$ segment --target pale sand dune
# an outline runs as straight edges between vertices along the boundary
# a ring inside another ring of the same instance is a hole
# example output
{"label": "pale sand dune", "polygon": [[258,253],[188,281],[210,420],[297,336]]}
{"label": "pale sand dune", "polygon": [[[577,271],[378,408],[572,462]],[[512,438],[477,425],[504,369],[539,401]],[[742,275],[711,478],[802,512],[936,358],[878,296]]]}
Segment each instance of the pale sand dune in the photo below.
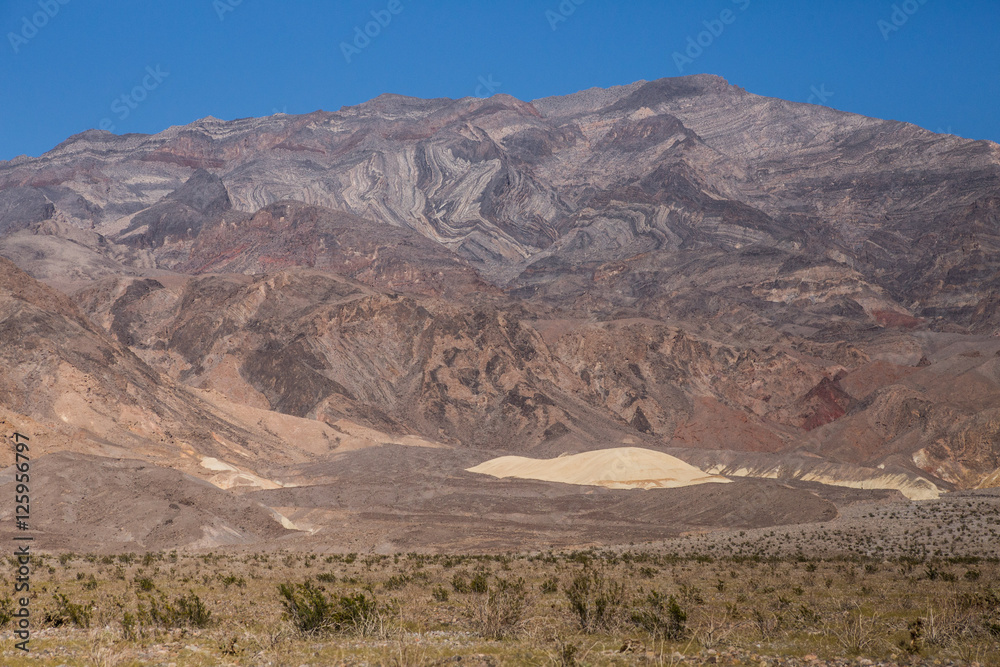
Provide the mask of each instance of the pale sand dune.
{"label": "pale sand dune", "polygon": [[561,456],[555,459],[534,459],[516,456],[505,456],[485,462],[467,470],[471,472],[485,474],[500,478],[512,477],[573,484],[599,486],[615,489],[640,488],[674,488],[706,483],[725,483],[731,481],[721,476],[707,474],[701,470],[672,456],[651,450],[633,447],[621,447]]}

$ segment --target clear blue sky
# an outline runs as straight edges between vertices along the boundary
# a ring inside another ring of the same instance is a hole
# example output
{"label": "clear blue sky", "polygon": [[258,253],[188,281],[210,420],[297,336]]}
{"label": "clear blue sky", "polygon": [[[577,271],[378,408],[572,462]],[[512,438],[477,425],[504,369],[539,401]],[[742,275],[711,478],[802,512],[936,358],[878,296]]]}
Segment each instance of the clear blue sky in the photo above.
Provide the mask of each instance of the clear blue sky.
{"label": "clear blue sky", "polygon": [[[702,2],[581,0],[342,0],[0,0],[0,159],[41,154],[73,134],[105,124],[117,133],[152,132],[210,115],[223,119],[340,108],[389,92],[422,97],[461,97],[500,91],[526,100],[588,88],[702,72],[716,73],[754,93],[805,102],[811,101],[871,116],[901,120],[971,138],[1000,141],[1000,2],[993,0],[706,0]],[[342,42],[354,46],[355,30],[378,18],[389,25],[368,25],[375,37],[345,58]],[[674,53],[697,56],[679,65]]]}

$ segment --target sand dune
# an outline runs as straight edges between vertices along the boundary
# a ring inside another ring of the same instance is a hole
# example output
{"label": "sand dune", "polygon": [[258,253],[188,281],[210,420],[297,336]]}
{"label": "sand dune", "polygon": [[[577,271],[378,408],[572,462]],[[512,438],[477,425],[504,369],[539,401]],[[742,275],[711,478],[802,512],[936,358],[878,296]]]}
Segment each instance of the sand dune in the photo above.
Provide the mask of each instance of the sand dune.
{"label": "sand dune", "polygon": [[723,483],[731,481],[721,476],[709,475],[699,469],[672,456],[651,450],[633,447],[607,449],[562,456],[554,459],[534,459],[516,456],[506,456],[488,461],[467,470],[471,472],[491,475],[500,478],[512,477],[573,484],[599,486],[616,489],[637,488],[675,488],[711,482]]}

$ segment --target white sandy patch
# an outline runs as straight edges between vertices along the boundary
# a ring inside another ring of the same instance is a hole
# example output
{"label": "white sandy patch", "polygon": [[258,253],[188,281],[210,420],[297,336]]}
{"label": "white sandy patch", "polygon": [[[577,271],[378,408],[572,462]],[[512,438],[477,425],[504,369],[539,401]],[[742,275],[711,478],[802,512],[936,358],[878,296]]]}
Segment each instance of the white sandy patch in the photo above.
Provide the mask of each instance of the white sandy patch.
{"label": "white sandy patch", "polygon": [[213,457],[202,458],[201,465],[206,468],[213,471],[231,471],[238,472],[238,468],[223,462]]}
{"label": "white sandy patch", "polygon": [[911,500],[937,499],[943,491],[927,479],[901,473],[885,473],[878,469],[868,469],[857,466],[830,464],[821,464],[806,470],[792,469],[786,465],[760,469],[750,469],[746,467],[729,467],[722,465],[711,467],[709,471],[723,473],[732,477],[742,477],[780,479],[791,479],[837,486],[867,490],[897,490]]}
{"label": "white sandy patch", "polygon": [[534,459],[516,456],[506,456],[491,460],[469,469],[469,472],[485,474],[500,478],[512,477],[618,489],[641,488],[675,488],[705,483],[726,483],[730,481],[724,477],[707,474],[701,470],[672,456],[651,450],[633,447],[621,447],[561,456],[554,459]]}
{"label": "white sandy patch", "polygon": [[229,490],[243,490],[272,489],[283,488],[285,485],[242,470],[232,465],[213,457],[205,457],[200,461],[201,466],[217,473],[207,480],[218,488]]}

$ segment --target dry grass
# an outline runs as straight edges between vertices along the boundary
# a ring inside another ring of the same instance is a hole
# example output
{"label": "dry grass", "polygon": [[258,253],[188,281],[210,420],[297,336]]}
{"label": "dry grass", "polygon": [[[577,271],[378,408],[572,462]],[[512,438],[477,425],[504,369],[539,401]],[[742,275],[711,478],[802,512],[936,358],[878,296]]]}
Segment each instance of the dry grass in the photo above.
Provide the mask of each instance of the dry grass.
{"label": "dry grass", "polygon": [[[0,646],[3,665],[96,665],[120,667],[151,664],[202,665],[302,665],[355,664],[432,665],[462,655],[472,664],[676,664],[708,650],[760,655],[839,657],[858,656],[884,660],[944,659],[1000,666],[1000,564],[993,558],[874,559],[850,558],[682,556],[649,550],[610,550],[554,554],[483,556],[369,556],[304,554],[96,556],[66,555],[36,561],[34,619],[55,618],[60,599],[93,610],[89,630],[71,625],[35,629],[31,661],[16,653],[9,635]],[[278,586],[310,581],[327,601],[374,599],[379,611],[377,632],[343,623],[306,634],[290,619]]]}

